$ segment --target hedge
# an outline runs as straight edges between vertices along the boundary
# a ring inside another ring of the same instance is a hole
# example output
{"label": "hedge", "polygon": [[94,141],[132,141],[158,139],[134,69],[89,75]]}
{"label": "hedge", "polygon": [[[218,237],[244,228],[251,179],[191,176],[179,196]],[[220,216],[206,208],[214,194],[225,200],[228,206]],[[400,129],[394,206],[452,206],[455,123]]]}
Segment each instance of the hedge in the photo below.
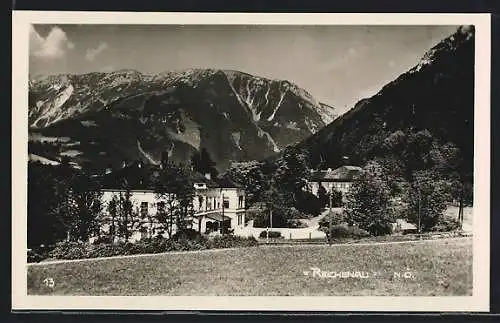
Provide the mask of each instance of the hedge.
{"label": "hedge", "polygon": [[82,242],[59,242],[45,257],[32,251],[28,251],[28,262],[38,262],[47,258],[56,259],[79,259],[115,256],[154,253],[159,253],[171,251],[185,251],[209,249],[229,248],[234,247],[248,247],[258,245],[257,240],[252,237],[245,238],[234,236],[217,236],[211,239],[200,236],[193,239],[186,239],[179,237],[175,239],[166,239],[161,237],[157,237],[150,239],[146,239],[133,243],[129,242],[103,243],[102,242],[93,244]]}
{"label": "hedge", "polygon": [[261,231],[260,235],[259,233],[259,238],[283,238],[281,234],[281,232],[277,231]]}
{"label": "hedge", "polygon": [[358,227],[354,226],[350,226],[343,224],[339,224],[341,225],[333,225],[329,231],[329,235],[331,239],[344,238],[362,238],[370,236],[369,232]]}

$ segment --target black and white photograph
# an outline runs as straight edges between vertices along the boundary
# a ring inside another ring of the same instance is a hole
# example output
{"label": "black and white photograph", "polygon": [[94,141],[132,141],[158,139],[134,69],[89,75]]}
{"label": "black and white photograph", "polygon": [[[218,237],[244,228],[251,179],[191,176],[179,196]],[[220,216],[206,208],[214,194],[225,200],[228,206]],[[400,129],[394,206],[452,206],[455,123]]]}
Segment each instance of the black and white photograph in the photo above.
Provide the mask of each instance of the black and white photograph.
{"label": "black and white photograph", "polygon": [[[181,308],[202,309],[210,306],[191,298],[182,306],[180,295],[212,300],[213,308],[273,308],[272,299],[281,302],[275,309],[341,309],[344,298],[348,309],[367,310],[370,304],[356,309],[365,300],[389,310],[487,310],[489,265],[489,106],[484,83],[489,73],[488,33],[489,20],[480,15],[421,19],[412,20],[389,14],[386,24],[377,15],[373,24],[367,15],[348,22],[340,15],[301,24],[300,15],[261,19],[223,20],[227,16],[195,15],[188,21],[183,15],[165,17],[134,19],[105,18],[103,13],[56,15],[19,12],[17,44],[25,50],[12,56],[20,63],[14,71],[13,120],[20,120],[13,164],[21,176],[13,178],[13,231],[14,261],[13,298],[26,299],[16,304],[33,304],[42,300],[58,308],[96,295],[100,299],[91,306],[107,308],[107,296],[138,296],[142,301],[123,303],[134,307],[160,296],[159,309],[176,309],[170,299]],[[262,300],[254,305],[248,296]]]}

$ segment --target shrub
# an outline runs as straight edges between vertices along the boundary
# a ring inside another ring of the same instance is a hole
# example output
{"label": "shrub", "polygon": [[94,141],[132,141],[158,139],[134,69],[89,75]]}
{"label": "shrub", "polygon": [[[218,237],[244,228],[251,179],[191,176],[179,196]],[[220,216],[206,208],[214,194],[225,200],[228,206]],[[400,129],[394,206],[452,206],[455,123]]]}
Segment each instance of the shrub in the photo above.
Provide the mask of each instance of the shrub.
{"label": "shrub", "polygon": [[87,244],[80,242],[68,242],[64,241],[56,244],[55,248],[48,253],[49,258],[64,259],[78,259],[87,258],[87,247],[86,249]]}
{"label": "shrub", "polygon": [[258,245],[258,243],[256,239],[252,237],[243,237],[228,235],[226,236],[216,236],[212,239],[208,240],[206,244],[207,249],[221,248],[244,247],[248,247]]}
{"label": "shrub", "polygon": [[30,263],[39,262],[45,258],[42,255],[31,249],[28,249],[27,256],[27,262]]}
{"label": "shrub", "polygon": [[308,226],[299,219],[291,219],[289,220],[288,221],[288,227],[291,228],[305,228]]}
{"label": "shrub", "polygon": [[42,245],[40,246],[28,249],[27,255],[27,259],[28,263],[35,262],[39,262],[49,257],[49,252],[56,246],[50,246]]}
{"label": "shrub", "polygon": [[201,235],[199,232],[193,229],[185,229],[175,233],[172,237],[173,240],[200,240],[202,236]]}
{"label": "shrub", "polygon": [[446,216],[441,216],[437,223],[432,229],[432,231],[442,232],[446,232],[458,230],[462,227],[459,221],[453,218]]}
{"label": "shrub", "polygon": [[283,238],[281,234],[281,232],[277,231],[261,231],[260,235],[259,233],[259,238],[265,238],[269,237],[270,238]]}
{"label": "shrub", "polygon": [[101,237],[97,237],[94,241],[93,244],[109,244],[113,243],[113,238],[110,236],[99,236]]}
{"label": "shrub", "polygon": [[330,223],[330,218],[332,222],[332,225],[338,225],[342,224],[343,220],[343,216],[341,213],[337,212],[333,212],[328,214],[319,221],[319,226],[321,231],[326,231],[329,229]]}
{"label": "shrub", "polygon": [[[134,243],[128,242],[120,242],[108,244],[104,243],[94,244],[79,242],[62,242],[56,245],[54,249],[49,253],[49,257],[57,259],[77,259],[103,257],[108,257],[122,255],[128,255],[152,253],[159,253],[171,251],[181,251],[198,250],[214,248],[246,247],[258,245],[256,238],[251,237],[247,238],[229,235],[224,236],[217,236],[213,239],[208,239],[202,236],[194,239],[188,239],[180,236],[175,239],[168,239],[161,237],[148,238]],[[40,261],[46,258],[31,250],[28,250],[28,262]]]}

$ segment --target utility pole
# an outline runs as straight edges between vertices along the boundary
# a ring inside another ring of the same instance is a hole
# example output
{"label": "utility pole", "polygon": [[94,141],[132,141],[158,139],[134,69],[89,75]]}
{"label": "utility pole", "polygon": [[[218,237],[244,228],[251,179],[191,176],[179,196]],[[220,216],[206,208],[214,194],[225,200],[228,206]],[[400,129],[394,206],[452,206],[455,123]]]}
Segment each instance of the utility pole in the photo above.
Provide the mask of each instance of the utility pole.
{"label": "utility pole", "polygon": [[464,186],[462,182],[461,187],[459,201],[459,209],[458,220],[460,224],[460,230],[463,230],[463,211],[464,205],[463,207],[464,191]]}
{"label": "utility pole", "polygon": [[272,208],[270,208],[270,227],[272,230],[272,224],[273,226],[272,221],[273,221],[272,214]]}
{"label": "utility pole", "polygon": [[330,246],[332,243],[332,239],[331,235],[332,231],[333,218],[331,212],[330,215],[329,220],[329,224],[328,241]]}
{"label": "utility pole", "polygon": [[333,201],[332,203],[333,197],[333,189],[331,186],[330,190],[329,199],[329,211],[331,215],[332,212],[332,207]]}
{"label": "utility pole", "polygon": [[421,233],[421,198],[420,189],[418,186],[417,191],[418,189],[417,195],[418,193],[418,230],[419,236]]}
{"label": "utility pole", "polygon": [[221,234],[223,237],[224,233],[224,211],[225,207],[224,202],[224,195],[222,192],[222,213],[221,226],[220,231],[221,229]]}
{"label": "utility pole", "polygon": [[328,241],[330,246],[332,243],[332,239],[331,235],[333,222],[332,204],[333,196],[333,187],[330,187],[329,202],[329,224]]}

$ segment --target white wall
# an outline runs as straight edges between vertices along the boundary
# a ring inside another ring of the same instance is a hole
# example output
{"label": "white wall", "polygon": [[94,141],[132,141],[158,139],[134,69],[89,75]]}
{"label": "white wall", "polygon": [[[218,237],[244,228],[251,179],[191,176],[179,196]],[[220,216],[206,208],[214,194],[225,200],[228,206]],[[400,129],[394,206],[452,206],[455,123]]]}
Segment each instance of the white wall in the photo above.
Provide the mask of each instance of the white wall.
{"label": "white wall", "polygon": [[239,227],[244,226],[245,222],[245,192],[243,189],[233,188],[223,188],[221,191],[221,198],[224,197],[229,203],[229,207],[224,209],[224,215],[231,218],[231,228]]}
{"label": "white wall", "polygon": [[317,196],[318,195],[319,185],[321,185],[325,188],[327,192],[331,191],[332,187],[336,190],[342,192],[344,196],[346,194],[345,193],[349,192],[350,188],[351,188],[353,183],[351,182],[320,182],[322,183],[316,182],[310,182],[311,190],[312,193]]}
{"label": "white wall", "polygon": [[[195,213],[195,217],[193,220],[193,229],[198,230],[199,226],[198,222],[201,217],[201,232],[205,232],[206,228],[206,222],[210,220],[203,216],[215,212],[222,212],[223,196],[229,203],[229,208],[224,208],[224,215],[231,218],[231,229],[244,226],[245,220],[245,191],[241,189],[231,188],[198,188],[193,199],[193,205]],[[148,229],[148,234],[156,235],[160,225],[154,220],[157,210],[157,203],[165,199],[160,199],[157,194],[152,191],[148,191],[132,190],[130,198],[134,209],[141,217],[141,203],[147,203],[147,207],[148,215],[142,220],[143,224],[138,224],[137,232],[133,231],[132,240],[138,240],[142,237],[138,230],[141,225]],[[104,215],[101,219],[101,229],[105,231],[109,231],[111,220],[108,211],[108,205],[114,196],[125,195],[125,191],[113,190],[104,190],[102,198]]]}

